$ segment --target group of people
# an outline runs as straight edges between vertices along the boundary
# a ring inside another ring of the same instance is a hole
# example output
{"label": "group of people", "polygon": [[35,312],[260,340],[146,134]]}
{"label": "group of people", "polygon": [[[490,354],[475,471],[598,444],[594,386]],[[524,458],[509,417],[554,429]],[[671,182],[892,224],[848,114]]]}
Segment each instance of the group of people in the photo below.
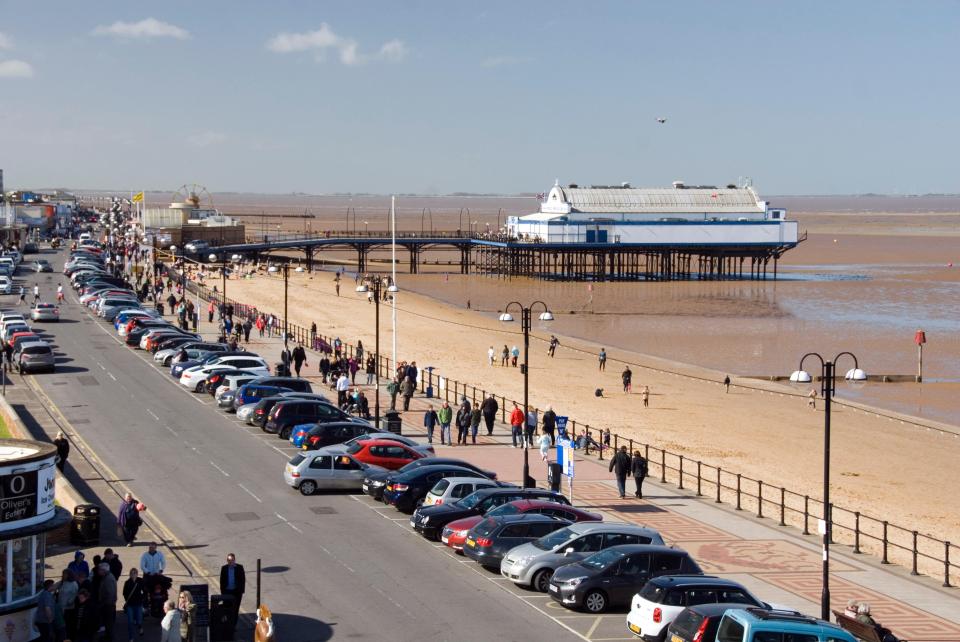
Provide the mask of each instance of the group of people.
{"label": "group of people", "polygon": [[609,471],[614,473],[617,483],[620,498],[626,498],[626,483],[628,476],[632,476],[635,483],[635,497],[643,499],[642,484],[648,473],[648,462],[639,450],[635,450],[631,457],[626,446],[621,446],[610,460]]}
{"label": "group of people", "polygon": [[[500,366],[505,367],[509,366],[517,367],[520,354],[519,348],[515,345],[510,349],[505,343],[499,354],[500,358]],[[492,344],[487,351],[488,362],[490,366],[496,365],[496,352]]]}
{"label": "group of people", "polygon": [[[483,412],[482,405],[472,406],[469,400],[463,395],[455,417],[452,409],[447,401],[443,401],[439,411],[433,409],[433,405],[429,403],[424,415],[423,424],[427,431],[428,442],[432,444],[436,427],[440,425],[440,444],[452,445],[451,425],[457,425],[457,445],[467,445],[469,439],[471,444],[476,444]],[[488,434],[493,430],[489,429]]]}

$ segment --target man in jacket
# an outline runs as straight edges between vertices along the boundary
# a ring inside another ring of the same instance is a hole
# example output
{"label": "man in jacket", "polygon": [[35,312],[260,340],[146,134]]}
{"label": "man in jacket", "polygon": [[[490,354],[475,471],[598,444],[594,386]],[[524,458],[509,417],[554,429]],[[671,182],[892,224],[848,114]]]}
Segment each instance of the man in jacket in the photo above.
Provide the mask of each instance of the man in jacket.
{"label": "man in jacket", "polygon": [[[452,445],[450,427],[453,417],[452,409],[446,401],[444,401],[441,408],[438,413],[439,422],[441,427],[441,444]],[[405,395],[405,410],[406,408],[407,398]]]}
{"label": "man in jacket", "polygon": [[116,618],[117,586],[116,578],[111,574],[109,563],[105,562],[101,562],[97,568],[97,573],[101,577],[98,589],[98,602],[100,614],[100,625],[105,628],[104,635],[104,639],[109,641],[113,639],[113,630]]}
{"label": "man in jacket", "polygon": [[164,615],[161,624],[161,629],[160,642],[181,642],[180,633],[180,612],[175,602],[171,600],[167,600],[163,605]]}
{"label": "man in jacket", "polygon": [[515,401],[510,416],[511,432],[513,447],[516,448],[523,445],[523,426],[525,422],[525,416],[523,411],[519,408],[517,403]]}
{"label": "man in jacket", "polygon": [[631,459],[627,451],[626,446],[621,446],[611,460],[608,470],[615,473],[620,498],[625,498],[625,489],[626,479],[631,470]]}
{"label": "man in jacket", "polygon": [[555,445],[556,413],[553,411],[552,406],[548,406],[542,417],[542,431],[549,436],[551,441],[551,445]]}
{"label": "man in jacket", "polygon": [[393,380],[386,386],[387,392],[390,396],[390,410],[396,410],[396,398],[399,392],[400,386],[396,380]]}
{"label": "man in jacket", "polygon": [[414,380],[408,374],[400,385],[400,393],[403,398],[403,410],[405,411],[409,410],[410,399],[413,397],[416,385]]}
{"label": "man in jacket", "polygon": [[298,344],[294,349],[292,353],[292,357],[294,365],[294,369],[297,377],[299,378],[302,366],[306,363],[306,353],[302,345],[302,342],[298,342]]}
{"label": "man in jacket", "polygon": [[476,444],[477,435],[479,430],[482,414],[479,406],[474,406],[471,411],[470,416],[470,428],[472,443]]}
{"label": "man in jacket", "polygon": [[648,473],[648,462],[641,454],[639,450],[634,452],[631,462],[631,473],[635,481],[636,488],[635,495],[638,498],[642,498],[642,485],[644,480]]}
{"label": "man in jacket", "polygon": [[481,410],[486,426],[488,436],[493,434],[493,428],[497,413],[499,410],[499,406],[492,392],[487,399],[485,399],[481,405]]}
{"label": "man in jacket", "polygon": [[461,404],[458,410],[456,418],[456,422],[458,430],[458,445],[462,444],[466,446],[469,432],[471,416],[471,406],[466,397],[462,397]]}
{"label": "man in jacket", "polygon": [[234,615],[232,622],[236,623],[239,610],[245,589],[245,570],[242,564],[236,564],[236,559],[234,553],[229,553],[226,558],[227,563],[221,567],[220,574],[220,592],[224,595],[230,595],[234,597],[233,603]]}
{"label": "man in jacket", "polygon": [[433,443],[433,438],[436,425],[440,422],[436,411],[434,410],[432,405],[429,405],[424,415],[424,426],[427,431],[428,443]]}

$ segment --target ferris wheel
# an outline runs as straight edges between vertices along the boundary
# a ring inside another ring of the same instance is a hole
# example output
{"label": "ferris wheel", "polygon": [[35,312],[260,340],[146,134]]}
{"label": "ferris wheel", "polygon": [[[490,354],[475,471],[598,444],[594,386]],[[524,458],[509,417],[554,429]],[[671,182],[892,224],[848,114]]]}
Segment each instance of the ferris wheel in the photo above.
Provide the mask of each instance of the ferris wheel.
{"label": "ferris wheel", "polygon": [[174,194],[174,202],[181,202],[190,203],[196,209],[215,209],[212,201],[212,197],[205,186],[194,183],[192,184],[184,184]]}

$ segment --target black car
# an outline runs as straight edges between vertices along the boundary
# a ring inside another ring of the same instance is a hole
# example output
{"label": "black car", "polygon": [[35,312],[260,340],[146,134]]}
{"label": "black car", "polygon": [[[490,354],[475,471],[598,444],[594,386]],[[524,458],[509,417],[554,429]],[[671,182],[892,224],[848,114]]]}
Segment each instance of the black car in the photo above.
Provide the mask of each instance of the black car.
{"label": "black car", "polygon": [[144,334],[150,330],[155,330],[161,328],[169,328],[172,336],[188,336],[178,330],[172,325],[166,322],[160,321],[151,321],[145,324],[137,324],[128,332],[125,338],[125,344],[134,348],[139,347],[140,342]]}
{"label": "black car", "polygon": [[314,400],[285,399],[275,404],[262,428],[265,432],[278,434],[281,439],[288,439],[294,426],[306,423],[327,423],[335,421],[351,421],[351,416],[335,406],[324,401]]}
{"label": "black car", "polygon": [[499,571],[501,561],[507,551],[521,544],[538,539],[559,529],[569,526],[572,522],[536,513],[526,513],[486,518],[469,531],[463,545],[463,554],[487,568]]}
{"label": "black car", "polygon": [[[207,376],[202,385],[203,390],[212,396],[215,394],[217,387],[223,384],[226,376],[233,375],[240,375],[249,374],[248,372],[238,369],[230,369],[226,370],[219,370],[211,373]],[[232,398],[231,400],[231,407],[232,405]]]}
{"label": "black car", "polygon": [[476,515],[485,515],[491,508],[520,499],[543,499],[569,505],[569,500],[562,494],[535,488],[504,488],[479,490],[455,503],[417,508],[411,519],[411,525],[427,539],[437,540],[444,526],[452,521]]}
{"label": "black car", "polygon": [[183,335],[181,336],[174,336],[163,340],[157,343],[154,350],[151,351],[155,353],[167,349],[177,348],[189,343],[196,343],[196,339],[188,335]]}
{"label": "black car", "polygon": [[422,466],[447,465],[456,466],[470,469],[489,479],[495,480],[497,476],[495,472],[482,469],[471,463],[455,458],[431,457],[412,461],[396,471],[372,469],[365,477],[362,488],[364,493],[379,501],[383,499],[383,492],[389,477],[415,469]]}
{"label": "black car", "polygon": [[555,571],[548,584],[548,592],[552,598],[568,608],[582,608],[591,613],[600,613],[612,606],[628,606],[633,595],[642,589],[651,578],[663,575],[692,574],[703,574],[702,570],[686,551],[665,546],[628,544],[606,548],[580,561],[561,566]]}
{"label": "black car", "polygon": [[263,376],[250,383],[257,385],[275,386],[287,389],[296,392],[313,393],[311,384],[308,380],[301,378],[291,377]]}
{"label": "black car", "polygon": [[295,433],[290,436],[291,443],[296,439],[303,450],[313,450],[343,443],[363,434],[368,434],[374,431],[374,427],[354,422],[333,422],[316,424],[309,428],[301,438]]}
{"label": "black car", "polygon": [[391,475],[383,492],[383,497],[385,502],[393,505],[402,512],[412,512],[418,504],[438,481],[447,477],[471,477],[484,478],[482,474],[472,469],[458,466],[446,465],[435,465],[431,463],[402,473]]}
{"label": "black car", "polygon": [[668,627],[665,639],[674,642],[698,642],[716,639],[717,630],[723,615],[730,608],[743,608],[743,604],[733,603],[707,603],[688,607],[678,615],[674,621]]}

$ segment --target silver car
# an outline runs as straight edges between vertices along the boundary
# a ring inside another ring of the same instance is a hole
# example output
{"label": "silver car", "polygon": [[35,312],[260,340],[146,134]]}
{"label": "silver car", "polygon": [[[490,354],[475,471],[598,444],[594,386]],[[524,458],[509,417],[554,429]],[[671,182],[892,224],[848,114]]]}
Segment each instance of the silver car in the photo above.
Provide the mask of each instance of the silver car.
{"label": "silver car", "polygon": [[554,572],[558,567],[579,561],[599,551],[613,546],[629,544],[648,544],[663,545],[664,541],[659,533],[654,529],[626,523],[608,522],[579,522],[554,532],[539,539],[516,547],[507,552],[501,563],[501,575],[519,585],[529,586],[541,592],[546,592]]}
{"label": "silver car", "polygon": [[284,471],[284,479],[287,484],[307,496],[319,490],[337,489],[360,490],[369,465],[354,459],[349,453],[332,452],[327,449],[320,449],[315,451],[307,452],[293,456],[286,465]]}
{"label": "silver car", "polygon": [[50,303],[42,303],[42,302],[35,305],[31,312],[31,319],[34,321],[51,321],[58,322],[60,319],[60,313],[59,308],[56,304]]}
{"label": "silver car", "polygon": [[28,372],[40,370],[46,370],[52,373],[55,369],[55,357],[50,345],[42,341],[34,341],[21,344],[13,356],[13,360],[17,365],[18,370],[21,374]]}

